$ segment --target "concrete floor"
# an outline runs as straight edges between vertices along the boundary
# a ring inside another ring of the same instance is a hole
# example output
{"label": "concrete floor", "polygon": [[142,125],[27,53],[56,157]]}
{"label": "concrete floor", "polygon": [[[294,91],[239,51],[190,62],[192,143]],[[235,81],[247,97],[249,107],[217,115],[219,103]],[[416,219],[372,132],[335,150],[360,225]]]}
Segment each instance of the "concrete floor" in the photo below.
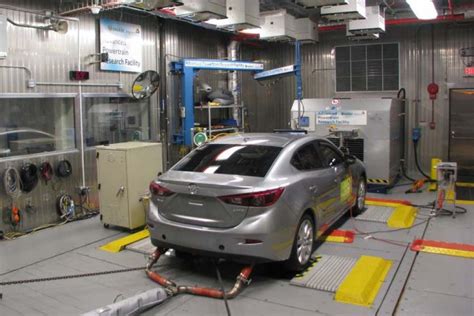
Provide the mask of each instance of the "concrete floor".
{"label": "concrete floor", "polygon": [[[260,265],[254,274],[252,283],[240,296],[228,303],[233,315],[393,315],[474,315],[474,260],[423,253],[418,254],[409,250],[408,246],[415,237],[420,238],[474,244],[474,206],[467,206],[469,212],[454,219],[450,217],[439,217],[408,230],[389,233],[377,233],[376,237],[394,241],[397,245],[357,236],[353,244],[324,243],[316,251],[321,254],[349,256],[374,255],[393,260],[393,265],[372,307],[368,308],[334,302],[333,294],[289,285],[290,276],[281,275],[274,265]],[[101,251],[98,247],[123,235],[118,231],[104,229],[96,218],[45,230],[17,240],[0,243],[0,280],[4,281],[100,271],[143,266],[145,262],[145,255],[125,250],[116,254]],[[127,297],[157,286],[141,271],[95,277],[0,287],[3,298],[0,302],[0,315],[76,315],[111,303],[118,297]],[[157,264],[157,270],[180,284],[200,284],[206,286],[218,286],[213,266],[205,261],[188,263],[174,257],[166,257]],[[184,295],[175,297],[145,313],[147,315],[226,315],[224,302],[205,298]],[[354,221],[345,217],[339,224],[341,229],[354,229],[354,223],[360,231],[388,230],[385,224]],[[424,204],[435,199],[432,193],[404,195],[401,189],[389,195],[371,195],[380,197],[409,199],[419,204]],[[231,287],[241,266],[225,262],[221,268],[226,287]]]}

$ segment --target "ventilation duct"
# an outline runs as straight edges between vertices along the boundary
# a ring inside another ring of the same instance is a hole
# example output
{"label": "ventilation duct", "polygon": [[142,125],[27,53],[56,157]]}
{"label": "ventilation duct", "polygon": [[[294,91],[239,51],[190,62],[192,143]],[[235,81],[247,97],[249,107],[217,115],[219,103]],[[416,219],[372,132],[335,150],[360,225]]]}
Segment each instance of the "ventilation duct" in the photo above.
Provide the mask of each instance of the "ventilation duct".
{"label": "ventilation duct", "polygon": [[365,19],[366,13],[365,0],[348,0],[348,4],[343,5],[329,6],[323,6],[321,9],[321,17],[322,17],[330,21],[341,21],[359,19]]}

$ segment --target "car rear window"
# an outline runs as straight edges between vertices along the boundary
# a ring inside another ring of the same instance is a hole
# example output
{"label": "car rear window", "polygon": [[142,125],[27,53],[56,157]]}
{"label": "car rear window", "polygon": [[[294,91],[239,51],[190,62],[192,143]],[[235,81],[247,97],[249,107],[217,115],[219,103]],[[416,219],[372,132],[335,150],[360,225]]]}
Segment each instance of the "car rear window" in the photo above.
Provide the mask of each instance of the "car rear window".
{"label": "car rear window", "polygon": [[223,174],[249,176],[260,177],[264,177],[281,151],[281,147],[253,145],[237,145],[215,144],[207,144],[195,150],[189,154],[173,168],[173,170],[199,172],[217,174]]}

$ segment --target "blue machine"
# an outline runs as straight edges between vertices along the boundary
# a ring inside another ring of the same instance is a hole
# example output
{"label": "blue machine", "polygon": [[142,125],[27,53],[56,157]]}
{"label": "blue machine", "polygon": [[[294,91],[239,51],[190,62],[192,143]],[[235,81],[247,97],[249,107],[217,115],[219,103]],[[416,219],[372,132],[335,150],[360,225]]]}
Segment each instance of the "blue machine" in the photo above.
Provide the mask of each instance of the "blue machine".
{"label": "blue machine", "polygon": [[173,135],[174,143],[187,146],[192,146],[192,130],[194,127],[194,77],[199,70],[234,71],[247,71],[255,73],[254,80],[263,80],[293,74],[297,77],[296,84],[297,97],[300,101],[302,97],[301,63],[300,50],[300,44],[297,40],[295,44],[296,48],[295,53],[295,64],[292,65],[265,71],[263,63],[258,63],[243,61],[213,60],[215,59],[183,59],[177,62],[171,62],[171,72],[182,75],[182,95],[184,111],[182,122],[182,128],[180,133]]}

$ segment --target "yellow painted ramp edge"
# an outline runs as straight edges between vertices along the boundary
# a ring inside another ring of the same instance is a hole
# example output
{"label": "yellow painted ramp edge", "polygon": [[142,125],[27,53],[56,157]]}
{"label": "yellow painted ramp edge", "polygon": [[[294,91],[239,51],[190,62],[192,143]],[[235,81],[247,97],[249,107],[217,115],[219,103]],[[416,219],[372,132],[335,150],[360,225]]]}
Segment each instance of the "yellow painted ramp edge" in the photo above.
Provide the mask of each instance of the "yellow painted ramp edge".
{"label": "yellow painted ramp edge", "polygon": [[126,246],[135,242],[143,239],[149,237],[149,233],[148,229],[144,229],[144,230],[138,232],[121,238],[113,241],[107,244],[100,247],[100,249],[109,252],[116,253],[122,251]]}
{"label": "yellow painted ramp edge", "polygon": [[393,228],[408,228],[412,226],[416,218],[417,212],[417,208],[410,206],[405,205],[401,205],[396,207],[387,221],[387,226]]}
{"label": "yellow painted ramp edge", "polygon": [[343,281],[336,291],[335,298],[336,301],[344,303],[369,307],[372,305],[389,271],[392,264],[392,261],[378,257],[370,256],[361,256],[352,269]]}

